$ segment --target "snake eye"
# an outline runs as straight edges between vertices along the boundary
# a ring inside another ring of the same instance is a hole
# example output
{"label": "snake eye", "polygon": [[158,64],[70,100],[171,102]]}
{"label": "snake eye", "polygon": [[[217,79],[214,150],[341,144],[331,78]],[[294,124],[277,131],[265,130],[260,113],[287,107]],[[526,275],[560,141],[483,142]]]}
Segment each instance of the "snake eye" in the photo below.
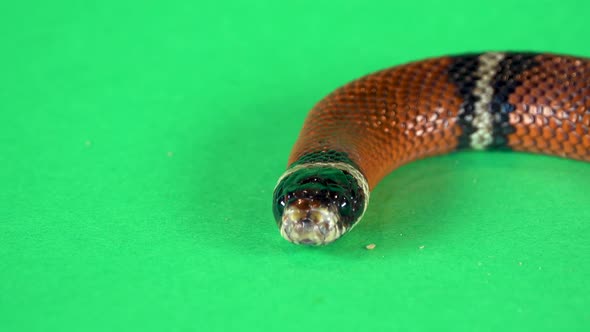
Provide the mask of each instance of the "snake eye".
{"label": "snake eye", "polygon": [[350,215],[352,211],[351,206],[351,204],[349,204],[348,200],[345,199],[341,201],[340,200],[338,210],[341,216],[342,216],[346,217]]}

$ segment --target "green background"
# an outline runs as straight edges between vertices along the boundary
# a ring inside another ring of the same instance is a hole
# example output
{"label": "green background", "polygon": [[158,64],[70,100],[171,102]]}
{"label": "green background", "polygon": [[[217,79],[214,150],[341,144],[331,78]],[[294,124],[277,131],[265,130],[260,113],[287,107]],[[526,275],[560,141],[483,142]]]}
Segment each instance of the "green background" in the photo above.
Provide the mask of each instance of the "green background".
{"label": "green background", "polygon": [[[311,248],[293,246],[280,237],[271,213],[271,193],[305,116],[314,103],[336,87],[368,72],[424,57],[480,50],[536,50],[590,56],[590,1],[495,1],[491,2],[337,1],[169,1],[40,2],[0,5],[0,331],[41,331],[184,330],[213,331],[254,330],[308,331],[453,330],[460,331],[590,329],[590,164],[555,158],[511,153],[462,153],[415,162],[395,171],[375,189],[365,219],[352,233],[329,247]],[[363,249],[369,243],[376,243],[374,251]]]}

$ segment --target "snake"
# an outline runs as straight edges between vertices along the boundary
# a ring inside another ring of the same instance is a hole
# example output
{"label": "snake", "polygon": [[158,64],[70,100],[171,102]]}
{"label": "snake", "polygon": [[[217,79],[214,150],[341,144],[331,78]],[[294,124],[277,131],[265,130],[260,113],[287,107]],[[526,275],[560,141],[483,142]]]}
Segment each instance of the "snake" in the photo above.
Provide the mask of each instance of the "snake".
{"label": "snake", "polygon": [[548,155],[590,162],[590,58],[555,53],[495,51],[433,57],[402,64],[365,75],[338,88],[316,103],[309,112],[288,159],[286,171],[281,175],[273,192],[273,213],[281,235],[291,243],[314,246],[329,244],[340,238],[358,224],[368,207],[370,194],[379,181],[398,167],[419,159],[465,150],[504,150]]}

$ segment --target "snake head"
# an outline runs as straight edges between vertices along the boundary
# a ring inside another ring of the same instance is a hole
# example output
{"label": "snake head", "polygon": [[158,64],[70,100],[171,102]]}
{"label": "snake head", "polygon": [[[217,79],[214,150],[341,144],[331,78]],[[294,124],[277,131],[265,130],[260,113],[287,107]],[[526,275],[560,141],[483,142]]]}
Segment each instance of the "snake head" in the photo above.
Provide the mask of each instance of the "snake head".
{"label": "snake head", "polygon": [[367,204],[365,190],[360,186],[356,177],[347,170],[328,166],[300,165],[288,170],[280,180],[275,189],[273,200],[273,212],[282,237],[295,244],[314,245],[323,245],[334,241],[351,229],[360,219]]}

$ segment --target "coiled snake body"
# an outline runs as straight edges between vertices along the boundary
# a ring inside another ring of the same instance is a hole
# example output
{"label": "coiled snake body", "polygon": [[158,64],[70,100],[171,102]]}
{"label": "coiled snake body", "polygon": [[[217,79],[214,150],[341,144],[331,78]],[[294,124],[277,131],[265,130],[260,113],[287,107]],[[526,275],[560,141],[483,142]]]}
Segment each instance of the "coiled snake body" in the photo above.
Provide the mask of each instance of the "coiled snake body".
{"label": "coiled snake body", "polygon": [[282,236],[293,243],[314,245],[327,244],[337,239],[358,223],[367,207],[370,191],[387,174],[401,165],[417,159],[464,149],[504,149],[552,155],[590,162],[590,59],[543,53],[490,52],[433,58],[391,68],[365,76],[338,89],[316,104],[309,114],[288,161],[288,167],[275,188],[273,199],[273,211]]}

